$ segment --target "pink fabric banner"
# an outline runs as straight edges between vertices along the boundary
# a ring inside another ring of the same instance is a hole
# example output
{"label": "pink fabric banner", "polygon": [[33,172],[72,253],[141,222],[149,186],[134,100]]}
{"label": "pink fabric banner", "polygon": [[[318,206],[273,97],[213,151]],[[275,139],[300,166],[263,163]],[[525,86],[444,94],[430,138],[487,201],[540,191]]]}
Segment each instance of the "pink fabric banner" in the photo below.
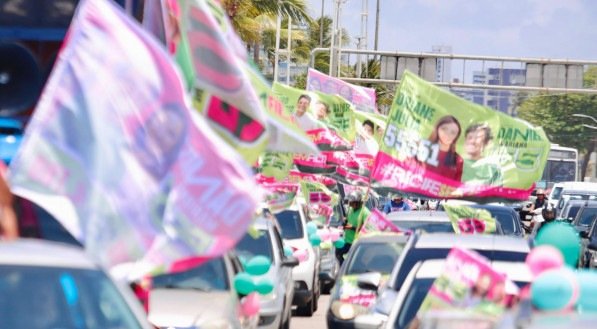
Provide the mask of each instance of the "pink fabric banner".
{"label": "pink fabric banner", "polygon": [[125,263],[133,264],[127,272],[129,278],[144,275],[147,271],[164,270],[177,259],[193,256],[217,256],[229,250],[246,231],[260,197],[249,171],[235,151],[217,137],[205,122],[190,109],[180,77],[170,57],[162,46],[116,5],[106,0],[87,0],[81,2],[53,71],[25,133],[25,137],[16,159],[11,163],[10,181],[14,192],[40,205],[53,215],[84,245],[86,249],[107,267]]}

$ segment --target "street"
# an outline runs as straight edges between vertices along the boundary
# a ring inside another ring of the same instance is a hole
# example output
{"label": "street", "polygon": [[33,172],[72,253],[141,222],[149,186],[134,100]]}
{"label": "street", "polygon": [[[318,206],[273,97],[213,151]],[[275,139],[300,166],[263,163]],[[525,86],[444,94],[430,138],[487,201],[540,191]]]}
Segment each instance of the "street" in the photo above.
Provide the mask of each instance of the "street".
{"label": "street", "polygon": [[293,316],[291,320],[290,329],[302,329],[306,328],[311,329],[324,329],[327,327],[325,318],[328,306],[329,306],[329,295],[321,295],[319,299],[317,311],[313,315],[312,317]]}

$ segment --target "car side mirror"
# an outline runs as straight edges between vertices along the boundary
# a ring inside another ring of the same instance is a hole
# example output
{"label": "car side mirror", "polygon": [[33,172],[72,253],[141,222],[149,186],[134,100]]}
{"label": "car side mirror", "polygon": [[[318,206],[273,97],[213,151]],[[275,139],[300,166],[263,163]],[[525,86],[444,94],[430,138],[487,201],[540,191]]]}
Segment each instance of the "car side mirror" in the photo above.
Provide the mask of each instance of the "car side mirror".
{"label": "car side mirror", "polygon": [[292,256],[286,256],[286,257],[282,259],[281,266],[286,267],[294,267],[299,265],[299,261],[296,257]]}
{"label": "car side mirror", "polygon": [[377,272],[371,272],[367,273],[361,274],[357,277],[357,286],[361,289],[366,290],[377,291],[381,282],[381,273]]}
{"label": "car side mirror", "polygon": [[587,231],[580,231],[579,234],[580,237],[583,238],[589,238],[589,232]]}

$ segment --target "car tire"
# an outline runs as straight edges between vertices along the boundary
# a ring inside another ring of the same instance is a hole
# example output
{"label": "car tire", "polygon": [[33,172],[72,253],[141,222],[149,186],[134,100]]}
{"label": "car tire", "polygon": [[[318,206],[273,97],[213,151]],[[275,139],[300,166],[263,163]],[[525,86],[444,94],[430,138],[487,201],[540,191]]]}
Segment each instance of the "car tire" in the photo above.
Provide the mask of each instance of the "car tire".
{"label": "car tire", "polygon": [[313,294],[313,296],[307,305],[300,307],[298,307],[296,311],[297,313],[297,315],[311,317],[313,314],[315,310],[314,302],[315,300],[315,294]]}

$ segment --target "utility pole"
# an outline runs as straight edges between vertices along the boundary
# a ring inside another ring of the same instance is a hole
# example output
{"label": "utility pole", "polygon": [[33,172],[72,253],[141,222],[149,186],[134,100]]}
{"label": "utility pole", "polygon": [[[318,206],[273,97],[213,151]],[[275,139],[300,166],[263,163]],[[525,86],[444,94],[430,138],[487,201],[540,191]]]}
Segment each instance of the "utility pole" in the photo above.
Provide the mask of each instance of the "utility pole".
{"label": "utility pole", "polygon": [[323,26],[324,10],[324,6],[325,0],[322,0],[321,6],[321,10],[320,23],[319,22],[320,28],[320,39],[319,46],[320,48],[323,47]]}
{"label": "utility pole", "polygon": [[378,49],[378,41],[379,25],[380,5],[380,0],[376,0],[376,20],[375,27],[374,46],[374,51],[377,51]]}
{"label": "utility pole", "polygon": [[[358,39],[357,49],[367,49],[367,40],[368,10],[368,0],[362,0],[361,24],[361,35]],[[362,63],[360,53],[357,56],[357,77],[362,77]]]}

